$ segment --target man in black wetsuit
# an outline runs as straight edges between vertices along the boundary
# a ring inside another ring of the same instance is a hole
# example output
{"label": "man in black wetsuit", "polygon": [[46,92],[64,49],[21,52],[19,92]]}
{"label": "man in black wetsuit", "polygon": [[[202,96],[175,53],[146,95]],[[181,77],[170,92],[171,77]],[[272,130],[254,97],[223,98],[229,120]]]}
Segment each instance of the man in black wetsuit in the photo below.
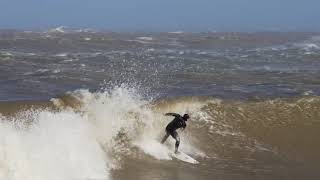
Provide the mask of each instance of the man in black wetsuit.
{"label": "man in black wetsuit", "polygon": [[180,142],[180,138],[176,130],[180,128],[183,128],[183,131],[186,127],[186,121],[191,117],[187,114],[185,114],[182,116],[178,114],[174,113],[167,113],[164,115],[168,116],[172,116],[176,117],[166,126],[166,134],[163,138],[161,142],[163,144],[169,136],[170,135],[176,140],[175,147],[175,153],[178,153],[178,149]]}

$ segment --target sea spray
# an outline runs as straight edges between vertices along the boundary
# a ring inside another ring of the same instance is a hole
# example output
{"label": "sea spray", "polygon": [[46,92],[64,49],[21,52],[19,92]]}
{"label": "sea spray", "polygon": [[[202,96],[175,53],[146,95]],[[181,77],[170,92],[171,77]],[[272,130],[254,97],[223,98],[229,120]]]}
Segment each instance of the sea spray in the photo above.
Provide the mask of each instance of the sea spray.
{"label": "sea spray", "polygon": [[[154,142],[158,142],[164,134],[165,125],[173,118],[164,117],[164,113],[169,112],[185,113],[186,112],[191,113],[196,117],[200,107],[205,104],[198,101],[192,100],[165,107],[160,107],[150,100],[146,100],[135,88],[129,88],[123,85],[115,87],[112,91],[105,91],[97,93],[91,93],[86,90],[81,90],[70,93],[77,101],[81,100],[81,111],[88,116],[89,121],[97,127],[95,132],[99,142],[103,145],[104,149],[108,154],[112,154],[113,163],[111,164],[121,166],[119,162],[124,155],[129,155],[133,156],[132,148],[137,147],[148,154],[160,160],[159,155],[164,153],[159,148],[155,148],[152,154],[148,153],[153,146]],[[183,144],[181,148],[192,154],[204,154],[199,150],[195,149],[187,139],[182,137]],[[169,146],[172,150],[174,143],[169,143]],[[165,157],[165,160],[167,155],[160,155]]]}
{"label": "sea spray", "polygon": [[[135,89],[122,86],[111,90],[92,93],[87,90],[76,90],[61,98],[52,99],[53,104],[58,107],[54,109],[32,109],[21,112],[9,117],[1,116],[0,133],[1,137],[0,160],[0,178],[6,179],[109,179],[110,169],[121,168],[123,161],[123,157],[129,156],[136,158],[134,153],[146,153],[157,159],[164,159],[158,156],[163,152],[158,148],[152,149],[152,153],[148,153],[148,149],[152,148],[150,142],[158,142],[163,135],[165,126],[172,119],[163,115],[169,111],[181,113],[188,112],[196,116],[202,103],[188,102],[182,102],[166,108],[161,107],[149,100],[145,100]],[[188,132],[182,135],[181,149],[195,155],[199,152],[188,138]],[[172,149],[174,142],[170,139],[167,144],[167,148]]]}
{"label": "sea spray", "polygon": [[[106,164],[107,159],[96,140],[93,134],[93,129],[85,117],[71,111],[52,112],[45,110],[26,111],[16,116],[13,122],[2,117],[0,128],[0,137],[1,141],[0,156],[0,179],[25,179],[29,180],[56,179],[87,179],[91,178],[102,179],[108,179],[108,168]],[[29,125],[24,124],[25,121],[33,123]]]}

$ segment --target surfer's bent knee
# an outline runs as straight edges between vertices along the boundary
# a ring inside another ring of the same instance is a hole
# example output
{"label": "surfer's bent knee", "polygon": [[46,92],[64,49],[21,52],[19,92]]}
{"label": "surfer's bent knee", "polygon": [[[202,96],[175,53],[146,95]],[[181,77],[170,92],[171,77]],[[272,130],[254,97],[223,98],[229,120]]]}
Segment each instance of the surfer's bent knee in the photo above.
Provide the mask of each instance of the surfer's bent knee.
{"label": "surfer's bent knee", "polygon": [[178,147],[180,143],[180,140],[177,140],[175,144],[176,147]]}

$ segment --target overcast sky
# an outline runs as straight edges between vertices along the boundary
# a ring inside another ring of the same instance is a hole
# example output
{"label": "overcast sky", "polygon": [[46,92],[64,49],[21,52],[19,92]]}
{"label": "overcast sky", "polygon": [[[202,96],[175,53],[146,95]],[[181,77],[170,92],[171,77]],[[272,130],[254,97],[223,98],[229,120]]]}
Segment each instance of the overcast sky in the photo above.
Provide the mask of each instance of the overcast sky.
{"label": "overcast sky", "polygon": [[0,0],[0,28],[31,29],[39,29],[63,26],[78,28],[86,27],[119,31],[175,31],[179,30],[186,31],[290,31],[320,31],[320,0]]}

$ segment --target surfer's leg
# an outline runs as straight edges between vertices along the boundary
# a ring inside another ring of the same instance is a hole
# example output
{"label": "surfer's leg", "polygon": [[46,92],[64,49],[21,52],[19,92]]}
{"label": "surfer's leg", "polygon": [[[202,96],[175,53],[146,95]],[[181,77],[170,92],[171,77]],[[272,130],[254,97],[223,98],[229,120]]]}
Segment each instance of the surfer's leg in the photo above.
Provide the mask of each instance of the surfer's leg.
{"label": "surfer's leg", "polygon": [[162,140],[161,141],[162,145],[164,143],[169,136],[170,135],[167,131],[166,133]]}
{"label": "surfer's leg", "polygon": [[176,140],[175,147],[175,153],[178,153],[178,149],[180,144],[180,138],[177,132],[175,130],[172,134],[173,138]]}

